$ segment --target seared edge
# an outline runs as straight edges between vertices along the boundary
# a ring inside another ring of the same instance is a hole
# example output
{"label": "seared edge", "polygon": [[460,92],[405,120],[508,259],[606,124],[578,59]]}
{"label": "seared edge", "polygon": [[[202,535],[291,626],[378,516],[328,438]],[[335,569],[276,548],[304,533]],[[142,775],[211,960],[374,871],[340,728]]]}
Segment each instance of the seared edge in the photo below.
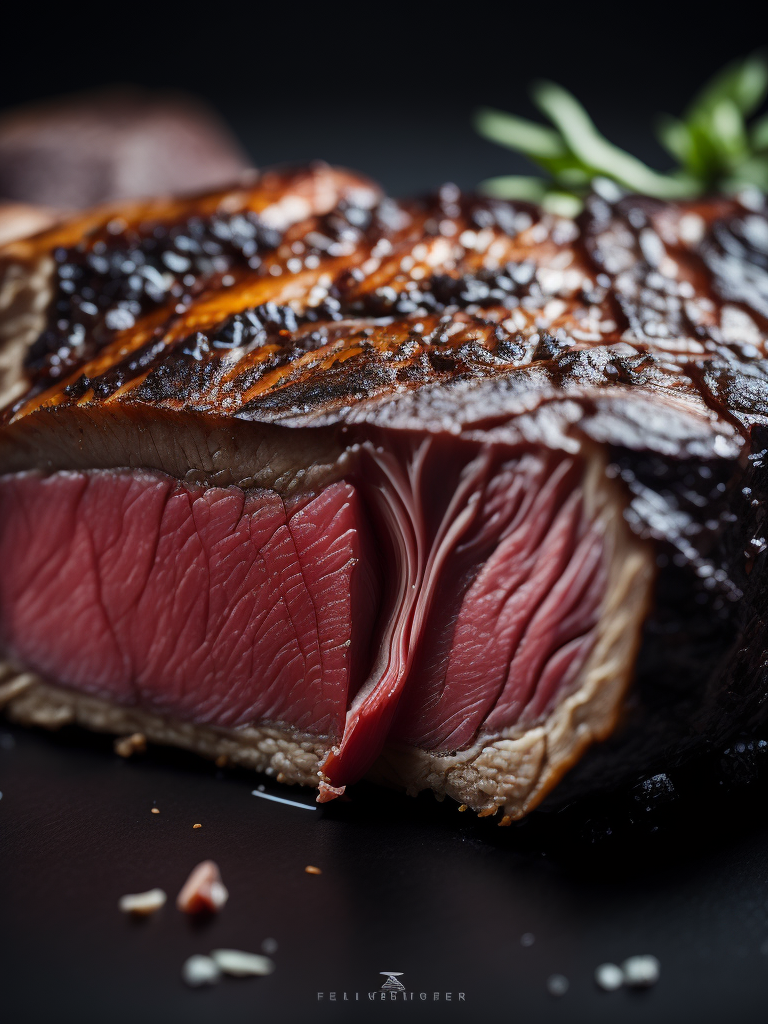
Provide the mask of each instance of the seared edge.
{"label": "seared edge", "polygon": [[222,729],[152,714],[139,708],[120,706],[49,683],[32,673],[15,671],[5,664],[0,671],[0,707],[11,721],[28,726],[38,726],[55,730],[67,725],[76,724],[95,731],[120,735],[140,732],[152,742],[173,746],[188,750],[210,759],[226,756],[228,761],[276,778],[279,782],[318,787],[318,766],[326,755],[330,742],[283,726],[263,724],[238,730]]}
{"label": "seared edge", "polygon": [[43,411],[0,433],[0,474],[34,471],[48,474],[63,470],[156,470],[183,481],[191,486],[214,487],[268,488],[284,495],[299,489],[318,489],[341,475],[344,449],[333,430],[318,429],[287,434],[284,427],[194,415],[187,416],[181,430],[174,414],[161,410],[146,418],[134,409],[106,410],[77,410]]}

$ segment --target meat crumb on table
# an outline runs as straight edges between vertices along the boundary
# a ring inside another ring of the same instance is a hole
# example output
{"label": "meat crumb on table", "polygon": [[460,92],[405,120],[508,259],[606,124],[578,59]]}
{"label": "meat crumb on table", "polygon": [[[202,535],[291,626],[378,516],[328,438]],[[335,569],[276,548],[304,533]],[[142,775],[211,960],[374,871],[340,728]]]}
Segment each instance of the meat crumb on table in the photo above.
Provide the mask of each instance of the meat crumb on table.
{"label": "meat crumb on table", "polygon": [[189,914],[195,914],[204,912],[214,913],[223,908],[229,898],[229,894],[221,879],[219,868],[215,862],[208,860],[199,864],[194,868],[179,894],[177,898],[177,906],[179,910]]}

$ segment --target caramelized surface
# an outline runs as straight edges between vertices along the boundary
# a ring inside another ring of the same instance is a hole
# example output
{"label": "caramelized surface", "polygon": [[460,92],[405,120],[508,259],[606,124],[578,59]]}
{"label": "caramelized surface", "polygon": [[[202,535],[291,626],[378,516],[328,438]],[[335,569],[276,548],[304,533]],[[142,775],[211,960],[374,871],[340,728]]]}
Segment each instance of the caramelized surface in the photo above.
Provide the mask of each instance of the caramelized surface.
{"label": "caramelized surface", "polygon": [[251,189],[181,201],[162,201],[107,207],[0,251],[5,267],[33,267],[52,256],[52,292],[43,327],[24,358],[27,392],[4,413],[9,423],[42,409],[130,405],[261,420],[344,418],[359,403],[395,398],[430,385],[503,378],[516,380],[514,391],[590,393],[634,389],[716,411],[716,420],[765,413],[763,390],[768,301],[765,210],[724,199],[694,204],[664,204],[632,196],[612,204],[595,196],[579,224],[543,214],[531,206],[462,196],[450,185],[426,200],[398,202],[382,198],[373,185],[350,174],[322,167],[264,175]]}

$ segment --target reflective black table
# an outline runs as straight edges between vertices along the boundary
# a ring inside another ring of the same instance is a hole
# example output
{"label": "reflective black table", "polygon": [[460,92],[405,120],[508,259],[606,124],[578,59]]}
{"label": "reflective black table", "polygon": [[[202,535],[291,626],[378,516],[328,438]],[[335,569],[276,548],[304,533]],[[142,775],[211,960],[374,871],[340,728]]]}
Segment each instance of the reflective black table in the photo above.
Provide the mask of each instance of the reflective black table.
{"label": "reflective black table", "polygon": [[[0,889],[2,897],[0,976],[4,1020],[17,1022],[248,1022],[401,1021],[632,1022],[758,1022],[768,1020],[768,876],[768,804],[765,781],[711,780],[698,796],[646,807],[641,799],[537,813],[524,825],[503,829],[427,797],[415,799],[364,784],[352,788],[349,799],[314,810],[310,795],[240,771],[221,770],[191,755],[155,749],[126,761],[113,753],[110,739],[68,729],[57,735],[0,725]],[[277,940],[276,972],[267,978],[225,980],[209,990],[191,990],[180,979],[185,958],[221,947],[258,951],[265,937]],[[195,923],[177,911],[172,901],[192,867],[206,857],[218,861],[231,898],[217,918]],[[602,993],[592,980],[596,965],[648,952],[661,961],[661,979],[650,991]],[[169,894],[168,904],[149,920],[133,921],[117,911],[118,897],[158,886]],[[546,983],[555,973],[569,980],[564,996],[551,996]],[[394,971],[404,991],[380,990]],[[252,796],[259,783],[266,793],[297,805]]]}

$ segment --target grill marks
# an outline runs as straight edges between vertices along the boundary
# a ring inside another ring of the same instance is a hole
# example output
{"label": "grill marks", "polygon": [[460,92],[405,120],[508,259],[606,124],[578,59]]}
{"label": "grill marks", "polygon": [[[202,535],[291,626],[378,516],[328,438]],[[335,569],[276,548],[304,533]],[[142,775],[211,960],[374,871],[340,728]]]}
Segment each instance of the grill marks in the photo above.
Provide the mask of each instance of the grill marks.
{"label": "grill marks", "polygon": [[[16,420],[42,407],[123,403],[268,419],[322,414],[429,384],[472,377],[498,377],[520,367],[542,367],[556,387],[583,385],[593,350],[599,367],[587,373],[588,384],[671,387],[711,402],[713,388],[689,364],[705,364],[714,375],[736,359],[740,373],[755,375],[755,360],[763,358],[762,263],[764,213],[749,212],[734,201],[672,205],[631,197],[613,205],[595,196],[580,225],[542,215],[530,206],[461,197],[451,186],[424,202],[379,201],[370,186],[328,169],[285,176],[279,188],[269,175],[252,192],[207,198],[150,219],[146,210],[110,242],[106,215],[75,248],[61,246],[63,229],[6,251],[19,255],[51,251],[68,267],[109,264],[110,270],[87,284],[73,277],[75,290],[65,301],[89,304],[91,290],[105,309],[123,301],[113,291],[133,287],[119,269],[145,251],[165,263],[181,238],[197,249],[200,260],[177,280],[164,264],[168,287],[182,292],[147,298],[133,326],[109,330],[102,310],[78,343],[53,354],[45,331],[29,356],[30,390],[14,411]],[[58,331],[54,302],[46,331]],[[205,253],[205,245],[227,249],[228,255]],[[300,218],[333,202],[331,212]],[[318,193],[309,200],[296,197],[312,188]],[[59,359],[55,384],[49,359]],[[211,259],[230,261],[212,270]]]}
{"label": "grill marks", "polygon": [[249,212],[215,216],[207,220],[195,216],[171,228],[161,223],[142,231],[114,228],[99,233],[83,251],[55,249],[56,279],[53,301],[57,319],[40,336],[27,354],[26,368],[53,381],[70,372],[83,357],[104,347],[116,331],[132,329],[138,319],[174,300],[177,305],[186,306],[207,286],[220,286],[225,275],[234,280],[233,272],[260,266],[263,255],[279,246],[281,234],[264,226],[255,214]]}
{"label": "grill marks", "polygon": [[[162,266],[168,293],[163,301],[155,277],[156,294],[127,312],[123,329],[106,328],[105,312],[83,327],[85,337],[57,355],[45,331],[27,367],[33,381],[27,401],[16,405],[16,419],[42,406],[122,401],[163,402],[171,390],[179,407],[239,414],[254,376],[271,382],[252,396],[269,395],[305,369],[304,352],[293,324],[318,348],[326,335],[334,341],[333,364],[349,363],[343,398],[351,403],[380,393],[380,374],[368,390],[352,360],[360,351],[357,325],[343,330],[337,322],[353,319],[363,325],[386,317],[392,332],[374,330],[365,347],[365,362],[387,361],[392,339],[410,339],[413,352],[403,351],[403,361],[412,360],[417,384],[431,378],[418,364],[425,337],[432,368],[457,376],[469,362],[487,375],[507,366],[540,360],[542,331],[557,337],[543,353],[605,339],[616,329],[582,257],[574,247],[575,229],[571,223],[543,217],[531,206],[467,199],[448,186],[428,201],[397,204],[387,199],[371,210],[371,194],[344,181],[336,184],[337,204],[331,213],[291,224],[277,240],[270,226],[258,256],[241,257],[245,223],[253,233],[275,220],[269,207],[255,214],[255,194],[239,199],[233,214],[231,196],[198,212],[192,204],[180,222],[137,221],[125,239],[109,240],[106,224],[95,224],[81,252],[52,244],[62,239],[52,233],[48,243],[71,275],[67,303],[89,304],[92,291],[110,311],[115,302],[139,303],[139,298],[115,298],[114,289],[130,290],[132,275],[119,269],[147,258],[144,249]],[[180,239],[202,251],[200,266],[174,271],[165,264],[191,258],[176,251]],[[410,380],[406,365],[398,376],[384,374],[388,390]],[[94,275],[93,264],[104,271],[105,280],[83,282],[81,263]],[[206,253],[202,246],[227,248],[229,255]],[[46,331],[58,331],[54,304]],[[57,361],[53,388],[49,356]],[[109,323],[124,323],[114,310]],[[285,192],[299,187],[287,178]],[[476,329],[474,335],[466,336],[467,322]],[[308,406],[318,407],[319,395]]]}
{"label": "grill marks", "polygon": [[706,203],[668,204],[639,197],[628,197],[612,207],[596,196],[591,200],[584,238],[588,253],[611,280],[611,291],[626,321],[625,338],[658,350],[673,359],[738,360],[746,365],[766,358],[765,334],[768,323],[768,224],[764,207],[753,211],[734,200],[720,199]]}
{"label": "grill marks", "polygon": [[662,372],[692,383],[692,393],[701,397],[720,421],[734,423],[745,436],[753,425],[768,422],[768,406],[764,397],[768,384],[766,336],[768,331],[768,212],[764,197],[750,193],[740,199],[719,199],[683,204],[668,204],[632,195],[612,205],[593,197],[584,220],[584,245],[592,261],[604,270],[604,279],[627,325],[623,337],[633,345],[643,347]]}
{"label": "grill marks", "polygon": [[267,418],[326,413],[329,401],[345,407],[410,388],[470,375],[496,377],[518,367],[542,365],[558,387],[579,380],[580,352],[613,347],[620,384],[644,384],[634,373],[621,375],[621,360],[644,359],[651,376],[667,375],[676,387],[711,402],[713,386],[687,368],[694,360],[717,374],[735,359],[742,374],[755,375],[755,361],[765,358],[765,210],[749,210],[734,200],[672,205],[630,196],[613,204],[595,196],[579,225],[544,215],[531,206],[463,197],[451,185],[422,202],[381,199],[366,181],[323,167],[283,175],[267,174],[250,190],[172,204],[147,204],[110,210],[5,249],[5,259],[33,264],[48,254],[55,256],[59,285],[45,328],[27,356],[29,391],[13,412],[17,419],[41,407],[119,402]]}
{"label": "grill marks", "polygon": [[[361,235],[358,225],[371,219],[368,210],[378,198],[377,189],[365,180],[321,165],[287,174],[267,173],[252,189],[206,196],[186,202],[160,201],[107,207],[50,233],[42,240],[9,246],[10,258],[33,262],[46,252],[54,257],[53,295],[45,328],[27,353],[25,364],[36,392],[65,379],[114,340],[149,327],[150,334],[188,308],[198,296],[232,286],[245,277],[281,275],[291,261],[291,271],[318,264],[320,257],[350,252]],[[314,237],[319,244],[311,246],[296,239]],[[302,253],[302,259],[291,255],[293,247]]]}
{"label": "grill marks", "polygon": [[[527,347],[501,325],[458,313],[450,317],[422,317],[417,326],[403,321],[381,324],[366,320],[324,324],[306,324],[291,333],[290,343],[280,337],[280,330],[259,332],[264,339],[242,354],[235,354],[231,364],[216,358],[189,365],[196,355],[183,348],[184,359],[170,354],[133,389],[132,398],[183,412],[191,404],[183,388],[193,379],[195,411],[218,412],[222,409],[245,416],[277,414],[282,410],[310,411],[321,406],[326,411],[343,404],[390,393],[393,388],[401,390],[463,376],[485,375],[489,366],[499,369],[523,363]],[[264,307],[249,314],[249,320],[259,320]]]}

